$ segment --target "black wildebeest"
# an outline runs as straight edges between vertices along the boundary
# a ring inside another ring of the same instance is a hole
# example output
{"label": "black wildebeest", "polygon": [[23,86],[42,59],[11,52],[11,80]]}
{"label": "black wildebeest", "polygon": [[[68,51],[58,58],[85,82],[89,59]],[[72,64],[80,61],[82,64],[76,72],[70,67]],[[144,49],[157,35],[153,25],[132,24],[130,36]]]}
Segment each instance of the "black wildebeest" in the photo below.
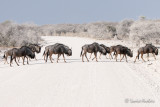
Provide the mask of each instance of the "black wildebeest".
{"label": "black wildebeest", "polygon": [[48,55],[49,55],[51,63],[53,63],[52,58],[52,54],[58,54],[57,61],[58,64],[59,57],[62,55],[63,55],[64,62],[66,62],[65,59],[64,54],[66,54],[68,56],[72,56],[72,49],[71,49],[67,46],[63,44],[57,43],[53,45],[48,47],[48,49],[46,53],[47,53],[46,61],[47,63]]}
{"label": "black wildebeest", "polygon": [[[121,61],[124,57],[124,55],[126,59],[126,63],[127,61],[128,63],[127,58],[128,55],[129,57],[133,57],[133,52],[127,47],[121,45],[117,45],[114,49],[114,52],[116,60],[117,62],[117,57],[119,53],[120,55],[123,54],[123,57],[119,60]],[[126,55],[127,55],[127,56],[126,56]]]}
{"label": "black wildebeest", "polygon": [[94,53],[95,56],[92,60],[96,58],[96,62],[97,60],[97,52],[99,52],[105,55],[106,55],[106,50],[97,43],[95,42],[91,44],[89,44],[82,46],[82,48],[81,52],[80,57],[82,56],[82,62],[84,62],[83,58],[85,54],[85,56],[86,58],[89,63],[89,61],[87,57],[87,52],[90,53]]}
{"label": "black wildebeest", "polygon": [[137,57],[139,60],[139,56],[141,53],[141,57],[144,62],[146,61],[143,59],[143,54],[147,54],[148,62],[149,60],[149,53],[152,53],[156,61],[156,59],[155,55],[158,55],[158,48],[151,44],[146,44],[146,46],[139,48],[137,53],[138,53],[136,57],[134,62],[136,62]]}
{"label": "black wildebeest", "polygon": [[18,66],[19,66],[19,65],[16,60],[16,57],[23,57],[23,66],[24,64],[25,56],[27,58],[27,64],[30,64],[28,62],[28,58],[26,56],[27,56],[32,59],[35,58],[35,54],[30,48],[26,46],[22,46],[21,48],[17,49],[18,48],[13,48],[10,61],[10,67],[13,60],[13,58]]}

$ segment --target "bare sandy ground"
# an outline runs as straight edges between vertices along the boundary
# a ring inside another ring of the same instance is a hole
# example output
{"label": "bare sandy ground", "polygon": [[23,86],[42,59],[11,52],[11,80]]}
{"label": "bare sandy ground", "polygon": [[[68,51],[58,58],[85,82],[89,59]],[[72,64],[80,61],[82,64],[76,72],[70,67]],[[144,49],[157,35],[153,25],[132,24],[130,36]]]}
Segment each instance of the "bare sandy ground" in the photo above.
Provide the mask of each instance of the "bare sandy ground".
{"label": "bare sandy ground", "polygon": [[[42,37],[45,41],[45,46],[59,42],[67,45],[72,48],[73,52],[73,56],[69,57],[66,56],[67,63],[64,63],[62,59],[57,64],[55,59],[53,64],[49,60],[46,64],[44,61],[42,55],[44,48],[42,48],[42,52],[37,55],[38,61],[32,60],[29,65],[22,65],[21,62],[19,67],[14,63],[12,68],[7,64],[2,64],[5,62],[0,62],[0,107],[156,107],[160,106],[160,77],[160,70],[158,69],[160,66],[159,62],[160,58],[158,56],[156,61],[151,57],[149,62],[143,63],[141,60],[134,64],[133,62],[136,54],[136,50],[131,44],[120,41],[107,41],[90,39],[84,38],[73,37],[69,37],[45,36],[47,37]],[[115,62],[115,60],[110,60],[103,56],[102,55],[102,59],[98,59],[99,62],[97,62],[90,60],[90,62],[81,62],[80,54],[81,48],[84,44],[88,44],[94,42],[103,43],[108,46],[119,44],[119,43],[134,48],[134,58],[128,58],[128,63],[125,62],[125,60],[121,62]],[[57,56],[53,55],[54,60]]]}

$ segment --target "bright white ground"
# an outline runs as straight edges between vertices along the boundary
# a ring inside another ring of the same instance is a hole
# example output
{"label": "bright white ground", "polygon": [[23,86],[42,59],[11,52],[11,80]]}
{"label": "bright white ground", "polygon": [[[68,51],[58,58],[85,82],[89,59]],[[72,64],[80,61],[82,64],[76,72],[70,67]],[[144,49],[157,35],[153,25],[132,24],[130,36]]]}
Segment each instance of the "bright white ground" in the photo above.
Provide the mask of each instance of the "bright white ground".
{"label": "bright white ground", "polygon": [[[72,37],[67,37],[48,36],[42,37],[46,42],[43,44],[46,46],[57,42],[65,44],[72,48],[73,52],[73,56],[69,57],[66,56],[67,63],[64,63],[61,59],[58,64],[54,59],[54,63],[50,63],[50,60],[46,64],[44,61],[42,55],[44,48],[43,46],[41,53],[36,56],[39,61],[31,60],[29,65],[22,65],[21,62],[19,67],[14,63],[12,68],[7,64],[0,63],[0,107],[156,107],[160,106],[159,86],[158,82],[159,82],[159,73],[155,74],[152,70],[148,71],[145,71],[145,67],[155,62],[151,57],[153,61],[148,63],[143,63],[140,61],[135,64],[133,62],[134,58],[128,58],[128,63],[124,62],[115,62],[115,60],[111,60],[107,59],[102,55],[102,59],[98,59],[99,62],[92,61],[88,62],[81,62],[80,54],[81,48],[84,44],[88,44],[97,41],[95,42],[103,43],[107,45],[111,45],[109,42],[103,41],[84,38]],[[53,59],[58,56],[53,55]],[[144,68],[143,72],[141,72],[142,67]],[[144,102],[146,101],[151,101],[150,103]],[[146,74],[149,72],[153,72],[150,74]],[[156,69],[154,65],[152,68]],[[153,79],[151,78],[156,77]]]}

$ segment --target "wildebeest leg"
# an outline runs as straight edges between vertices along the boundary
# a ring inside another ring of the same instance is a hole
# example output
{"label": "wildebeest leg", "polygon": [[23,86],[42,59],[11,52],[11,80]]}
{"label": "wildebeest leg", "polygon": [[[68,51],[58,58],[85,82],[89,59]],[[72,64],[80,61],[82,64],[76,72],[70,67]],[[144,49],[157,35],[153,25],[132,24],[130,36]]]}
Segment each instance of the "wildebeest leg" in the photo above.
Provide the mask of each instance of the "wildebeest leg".
{"label": "wildebeest leg", "polygon": [[45,56],[46,56],[44,53],[44,59],[45,61]]}
{"label": "wildebeest leg", "polygon": [[112,54],[111,56],[111,52],[110,51],[109,56],[110,60],[113,59]]}
{"label": "wildebeest leg", "polygon": [[35,56],[35,60],[37,60],[36,55]]}
{"label": "wildebeest leg", "polygon": [[113,58],[112,54],[109,54],[110,61],[112,58],[113,60]]}
{"label": "wildebeest leg", "polygon": [[[29,64],[28,59],[28,57],[26,57],[27,59],[27,64]],[[25,57],[24,56],[24,58],[25,58]]]}
{"label": "wildebeest leg", "polygon": [[91,59],[92,54],[91,52],[89,60],[90,59]]}
{"label": "wildebeest leg", "polygon": [[12,65],[11,65],[13,60],[13,56],[11,54],[10,63],[10,67],[12,67]]}
{"label": "wildebeest leg", "polygon": [[147,53],[147,58],[149,62],[149,53]]}
{"label": "wildebeest leg", "polygon": [[155,59],[156,60],[155,54],[153,53],[152,53]]}
{"label": "wildebeest leg", "polygon": [[99,58],[100,60],[101,58],[101,52]]}
{"label": "wildebeest leg", "polygon": [[115,56],[116,61],[117,63],[117,58],[118,54],[117,52]]}
{"label": "wildebeest leg", "polygon": [[50,52],[50,55],[49,55],[51,63],[53,63],[52,58],[52,54]]}
{"label": "wildebeest leg", "polygon": [[143,59],[143,53],[141,53],[141,57],[144,62],[146,61]]}
{"label": "wildebeest leg", "polygon": [[126,62],[128,62],[127,59],[127,57],[125,53]]}
{"label": "wildebeest leg", "polygon": [[25,61],[25,57],[22,57],[23,63],[23,65],[25,65],[24,62]]}
{"label": "wildebeest leg", "polygon": [[47,52],[45,62],[47,62],[49,52]]}
{"label": "wildebeest leg", "polygon": [[84,54],[86,53],[83,53],[82,56],[82,62],[84,62]]}
{"label": "wildebeest leg", "polygon": [[[120,60],[120,63],[121,61],[124,57],[124,53],[123,56]],[[121,55],[121,54],[120,53],[120,55]]]}
{"label": "wildebeest leg", "polygon": [[14,58],[17,65],[18,67],[19,65],[16,60],[16,57]]}
{"label": "wildebeest leg", "polygon": [[5,56],[5,60],[4,64],[6,64],[6,61],[8,65],[9,64],[7,60],[7,57],[9,56]]}
{"label": "wildebeest leg", "polygon": [[57,64],[60,56],[60,55],[59,53],[57,59]]}
{"label": "wildebeest leg", "polygon": [[88,62],[89,62],[88,58],[87,57],[87,53],[85,53],[85,56]]}
{"label": "wildebeest leg", "polygon": [[66,63],[65,58],[63,53],[64,62]]}
{"label": "wildebeest leg", "polygon": [[98,63],[97,58],[97,54],[98,53],[94,52],[95,57],[91,60],[94,60],[96,57],[96,60]]}
{"label": "wildebeest leg", "polygon": [[109,59],[107,57],[107,53],[106,55],[106,59]]}
{"label": "wildebeest leg", "polygon": [[20,57],[17,57],[18,62],[20,62]]}
{"label": "wildebeest leg", "polygon": [[139,54],[140,53],[138,53],[135,59],[134,63],[135,63],[137,58],[138,58]]}

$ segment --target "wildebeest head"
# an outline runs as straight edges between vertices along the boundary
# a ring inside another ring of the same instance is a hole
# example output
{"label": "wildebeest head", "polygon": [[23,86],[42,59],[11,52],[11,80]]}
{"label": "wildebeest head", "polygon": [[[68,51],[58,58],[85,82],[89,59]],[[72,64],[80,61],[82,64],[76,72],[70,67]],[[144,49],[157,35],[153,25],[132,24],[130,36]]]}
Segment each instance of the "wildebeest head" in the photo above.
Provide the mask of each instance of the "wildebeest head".
{"label": "wildebeest head", "polygon": [[72,56],[72,49],[68,49],[66,54],[69,56]]}
{"label": "wildebeest head", "polygon": [[40,46],[36,44],[35,45],[35,51],[38,53],[42,52],[41,51],[41,46]]}
{"label": "wildebeest head", "polygon": [[32,60],[33,59],[35,58],[35,54],[29,47],[26,52],[28,53],[26,53],[28,57],[29,56]]}
{"label": "wildebeest head", "polygon": [[158,55],[158,48],[156,48],[155,51],[155,55]]}
{"label": "wildebeest head", "polygon": [[129,49],[127,49],[127,54],[129,57],[133,57],[133,51],[132,51]]}
{"label": "wildebeest head", "polygon": [[104,55],[106,55],[106,52],[105,47],[104,49],[101,45],[100,47],[100,52]]}

